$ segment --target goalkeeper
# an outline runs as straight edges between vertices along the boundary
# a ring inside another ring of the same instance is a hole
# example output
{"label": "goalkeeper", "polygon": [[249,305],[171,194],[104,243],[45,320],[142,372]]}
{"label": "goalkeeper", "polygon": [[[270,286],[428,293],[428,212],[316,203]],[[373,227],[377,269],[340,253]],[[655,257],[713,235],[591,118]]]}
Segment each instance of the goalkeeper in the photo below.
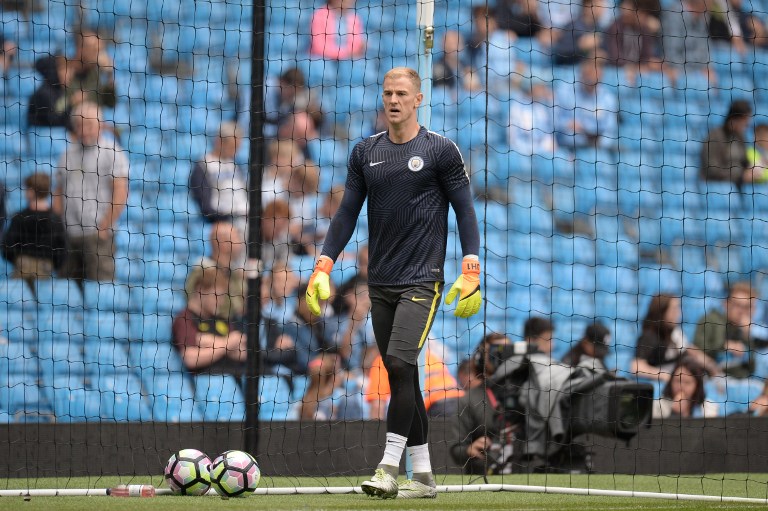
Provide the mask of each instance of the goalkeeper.
{"label": "goalkeeper", "polygon": [[[320,315],[319,300],[329,296],[329,274],[336,259],[352,236],[358,216],[366,199],[369,224],[369,285],[373,331],[387,371],[391,390],[384,455],[371,480],[362,483],[362,490],[369,495],[384,498],[434,498],[436,493],[427,444],[427,416],[420,388],[417,360],[435,317],[443,287],[449,203],[455,210],[463,255],[462,274],[448,291],[446,304],[458,299],[455,316],[468,317],[478,312],[482,301],[479,286],[479,234],[469,181],[461,154],[453,142],[419,125],[416,112],[423,99],[419,74],[410,68],[394,68],[384,76],[383,103],[388,130],[365,139],[356,145],[350,157],[345,192],[340,208],[332,220],[321,255],[310,280],[306,298],[313,314]],[[406,446],[413,470],[413,480],[397,484],[400,461]]]}

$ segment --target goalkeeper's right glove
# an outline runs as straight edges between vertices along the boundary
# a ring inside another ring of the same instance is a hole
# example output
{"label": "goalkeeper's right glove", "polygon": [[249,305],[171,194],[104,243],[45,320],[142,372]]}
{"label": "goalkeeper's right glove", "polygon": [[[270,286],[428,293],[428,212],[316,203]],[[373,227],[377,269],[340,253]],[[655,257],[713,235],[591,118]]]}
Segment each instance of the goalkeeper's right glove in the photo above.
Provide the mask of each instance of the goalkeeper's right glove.
{"label": "goalkeeper's right glove", "polygon": [[330,296],[330,286],[329,275],[333,265],[333,261],[327,256],[321,256],[317,261],[313,272],[309,281],[306,293],[306,301],[311,313],[316,316],[321,316],[321,311],[319,301],[320,299],[327,300]]}

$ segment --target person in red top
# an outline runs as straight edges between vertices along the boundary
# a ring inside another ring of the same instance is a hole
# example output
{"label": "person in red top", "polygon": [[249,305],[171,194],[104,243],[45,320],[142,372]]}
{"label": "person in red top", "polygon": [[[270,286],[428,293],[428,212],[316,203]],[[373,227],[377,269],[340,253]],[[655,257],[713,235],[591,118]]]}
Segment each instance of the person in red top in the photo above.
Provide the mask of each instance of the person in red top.
{"label": "person in red top", "polygon": [[202,274],[188,298],[187,308],[178,314],[173,322],[172,331],[173,343],[180,353],[185,367],[190,371],[196,373],[202,372],[220,374],[224,373],[238,376],[243,375],[247,356],[246,345],[246,336],[230,321],[217,316],[219,298],[227,293],[226,278],[214,267],[203,268]]}

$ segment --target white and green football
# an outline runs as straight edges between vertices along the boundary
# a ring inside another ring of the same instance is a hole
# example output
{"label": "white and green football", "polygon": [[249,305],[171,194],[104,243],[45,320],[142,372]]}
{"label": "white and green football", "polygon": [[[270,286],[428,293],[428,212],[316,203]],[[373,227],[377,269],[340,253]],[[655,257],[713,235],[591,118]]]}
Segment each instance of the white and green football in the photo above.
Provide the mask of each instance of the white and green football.
{"label": "white and green football", "polygon": [[193,496],[198,496],[206,494],[211,486],[210,473],[209,473],[211,462],[209,457],[204,453],[195,449],[184,449],[172,455],[168,461],[164,473],[165,480],[174,494]]}

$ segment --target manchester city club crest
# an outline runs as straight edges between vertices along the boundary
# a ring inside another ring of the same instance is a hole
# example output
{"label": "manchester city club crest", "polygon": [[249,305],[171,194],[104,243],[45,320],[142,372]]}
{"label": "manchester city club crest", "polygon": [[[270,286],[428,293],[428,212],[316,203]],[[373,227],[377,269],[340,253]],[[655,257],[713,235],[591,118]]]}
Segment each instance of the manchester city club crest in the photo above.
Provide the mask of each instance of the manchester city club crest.
{"label": "manchester city club crest", "polygon": [[421,171],[424,165],[424,160],[419,156],[415,156],[410,158],[408,165],[409,170],[416,172]]}

